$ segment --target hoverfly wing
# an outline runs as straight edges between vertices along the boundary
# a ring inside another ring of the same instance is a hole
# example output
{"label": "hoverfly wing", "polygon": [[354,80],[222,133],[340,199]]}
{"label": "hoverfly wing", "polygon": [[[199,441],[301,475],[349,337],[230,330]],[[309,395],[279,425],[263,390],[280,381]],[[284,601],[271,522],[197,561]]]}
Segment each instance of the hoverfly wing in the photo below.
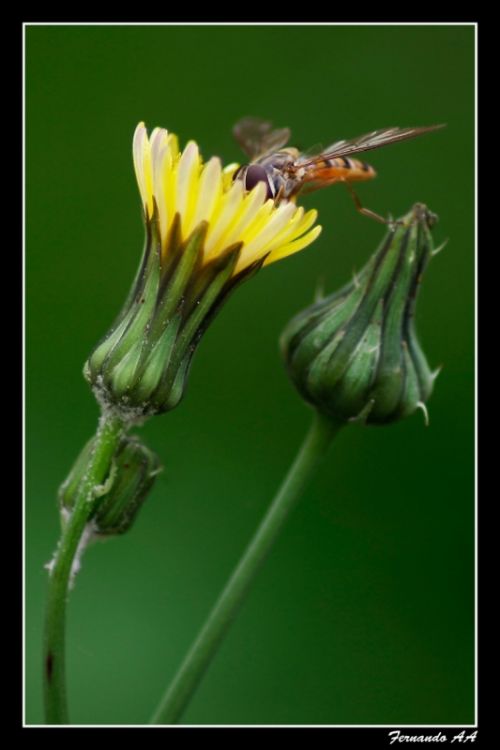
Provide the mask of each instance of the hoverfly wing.
{"label": "hoverfly wing", "polygon": [[280,149],[290,140],[291,133],[289,128],[273,129],[271,122],[254,117],[245,117],[234,125],[233,130],[233,134],[242,149],[249,158],[253,160],[266,154]]}
{"label": "hoverfly wing", "polygon": [[319,159],[322,154],[326,153],[326,150],[322,143],[317,143],[303,151],[300,152],[300,158],[306,161],[314,159]]}
{"label": "hoverfly wing", "polygon": [[389,144],[408,139],[445,127],[445,125],[436,125],[432,126],[411,128],[400,128],[396,127],[373,131],[354,139],[337,141],[330,146],[321,154],[313,158],[307,158],[305,161],[299,160],[296,165],[298,167],[308,166],[324,160],[333,158],[340,157],[375,149]]}

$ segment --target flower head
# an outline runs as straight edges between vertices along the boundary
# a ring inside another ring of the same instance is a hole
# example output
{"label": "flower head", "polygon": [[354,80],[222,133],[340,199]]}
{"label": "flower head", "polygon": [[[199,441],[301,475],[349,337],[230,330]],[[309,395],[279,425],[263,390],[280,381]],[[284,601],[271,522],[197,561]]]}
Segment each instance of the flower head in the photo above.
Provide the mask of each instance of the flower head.
{"label": "flower head", "polygon": [[193,140],[180,152],[177,137],[161,128],[155,128],[149,138],[144,124],[140,122],[134,134],[133,159],[146,223],[146,244],[138,274],[123,310],[112,328],[89,358],[83,371],[103,406],[119,411],[121,416],[132,421],[173,408],[182,397],[192,356],[197,344],[208,324],[234,287],[261,267],[299,251],[315,240],[322,228],[313,226],[318,215],[315,210],[306,211],[291,201],[283,201],[278,205],[271,199],[266,199],[266,188],[262,182],[247,192],[241,180],[233,180],[238,164],[223,169],[217,156],[204,163]]}
{"label": "flower head", "polygon": [[181,241],[185,241],[201,222],[207,222],[207,230],[202,251],[201,265],[205,265],[221,255],[236,243],[241,244],[241,249],[233,270],[233,277],[259,260],[264,266],[307,247],[321,232],[319,225],[310,231],[317,218],[316,210],[307,211],[291,202],[283,202],[277,207],[272,199],[266,200],[266,187],[261,181],[250,191],[246,191],[241,180],[231,180],[238,166],[234,164],[223,170],[219,157],[213,157],[204,164],[195,141],[189,141],[182,154],[179,149],[177,137],[161,128],[155,128],[149,139],[144,124],[140,123],[135,132],[133,146],[135,172],[147,220],[152,220],[156,209],[163,256],[169,256],[168,240],[176,215],[180,222],[179,232]]}

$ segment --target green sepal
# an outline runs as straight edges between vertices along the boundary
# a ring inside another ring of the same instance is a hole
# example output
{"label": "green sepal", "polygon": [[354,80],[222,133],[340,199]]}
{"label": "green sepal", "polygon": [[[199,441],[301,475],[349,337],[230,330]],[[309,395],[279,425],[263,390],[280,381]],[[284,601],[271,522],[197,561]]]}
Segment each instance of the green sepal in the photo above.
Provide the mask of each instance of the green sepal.
{"label": "green sepal", "polygon": [[402,418],[413,413],[420,402],[424,402],[428,396],[424,399],[422,398],[423,394],[421,390],[417,371],[407,346],[403,344],[403,353],[405,377],[405,381],[404,388],[400,402],[393,412],[393,416],[397,418]]}
{"label": "green sepal", "polygon": [[168,321],[163,332],[151,351],[148,356],[144,358],[142,370],[138,375],[136,382],[130,392],[130,396],[134,401],[146,403],[157,388],[163,374],[168,366],[173,353],[175,349],[175,345],[182,318],[181,314],[177,313]]}
{"label": "green sepal", "polygon": [[103,385],[108,386],[115,366],[123,359],[141,336],[153,311],[160,280],[160,263],[161,243],[156,212],[152,219],[146,223],[146,244],[142,261],[138,274],[118,319],[104,338],[94,351],[89,359],[86,376],[93,385],[99,379]]}
{"label": "green sepal", "polygon": [[196,267],[201,264],[203,248],[208,228],[207,222],[201,222],[191,234],[181,247],[177,255],[178,260],[175,266],[169,265],[169,275],[163,270],[163,283],[156,301],[157,311],[154,325],[161,325],[162,320],[168,319],[178,306],[180,302],[184,300],[189,283],[196,271]]}
{"label": "green sepal", "polygon": [[109,385],[115,397],[119,399],[130,391],[131,385],[136,382],[136,375],[139,365],[144,344],[143,339],[140,339],[131,345],[130,349],[123,356],[110,371],[109,376],[105,379],[105,383]]}

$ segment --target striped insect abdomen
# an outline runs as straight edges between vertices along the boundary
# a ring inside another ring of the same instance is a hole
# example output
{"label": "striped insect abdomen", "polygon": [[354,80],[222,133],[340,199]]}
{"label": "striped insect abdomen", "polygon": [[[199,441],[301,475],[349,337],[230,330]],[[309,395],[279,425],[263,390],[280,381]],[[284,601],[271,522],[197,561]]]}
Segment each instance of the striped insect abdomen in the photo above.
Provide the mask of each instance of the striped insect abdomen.
{"label": "striped insect abdomen", "polygon": [[305,177],[305,181],[315,181],[327,183],[342,182],[365,181],[375,177],[376,173],[372,166],[359,160],[345,157],[339,157],[337,158],[325,159],[308,168]]}

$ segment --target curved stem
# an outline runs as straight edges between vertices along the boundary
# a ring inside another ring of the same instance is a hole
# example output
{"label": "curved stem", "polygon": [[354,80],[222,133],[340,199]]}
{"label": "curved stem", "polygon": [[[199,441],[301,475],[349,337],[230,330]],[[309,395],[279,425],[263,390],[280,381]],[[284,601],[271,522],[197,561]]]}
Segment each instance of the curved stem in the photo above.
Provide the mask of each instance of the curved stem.
{"label": "curved stem", "polygon": [[72,512],[64,527],[55,556],[50,566],[50,572],[45,627],[44,650],[44,689],[46,724],[64,724],[68,722],[65,676],[65,620],[68,585],[71,576],[73,565],[89,519],[95,507],[95,489],[104,482],[108,474],[113,456],[119,443],[123,430],[123,424],[119,419],[102,416],[100,420],[93,449],[90,455],[86,473],[79,486]]}
{"label": "curved stem", "polygon": [[172,724],[177,722],[196,689],[225,635],[256,574],[271,548],[290,512],[296,504],[322,456],[340,427],[317,413],[297,456],[263,520],[225,587],[171,684],[167,690],[151,720],[151,724]]}

